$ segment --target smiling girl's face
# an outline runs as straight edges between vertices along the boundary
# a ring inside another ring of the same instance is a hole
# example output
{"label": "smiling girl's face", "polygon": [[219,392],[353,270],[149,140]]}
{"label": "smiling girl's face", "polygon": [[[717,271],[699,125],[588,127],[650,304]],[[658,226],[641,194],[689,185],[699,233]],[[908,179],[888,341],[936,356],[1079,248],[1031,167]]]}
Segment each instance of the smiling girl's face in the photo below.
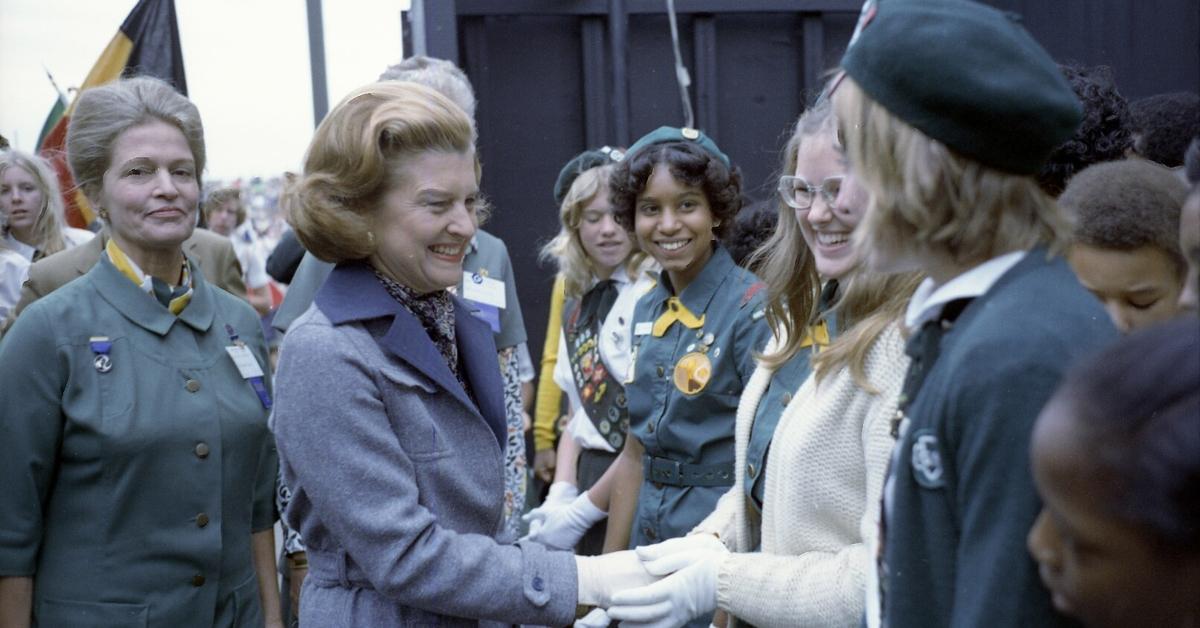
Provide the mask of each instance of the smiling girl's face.
{"label": "smiling girl's face", "polygon": [[714,219],[709,200],[701,187],[690,186],[676,179],[666,164],[660,163],[655,165],[643,191],[636,199],[634,227],[640,246],[656,260],[668,274],[676,294],[681,293],[700,272],[712,254]]}

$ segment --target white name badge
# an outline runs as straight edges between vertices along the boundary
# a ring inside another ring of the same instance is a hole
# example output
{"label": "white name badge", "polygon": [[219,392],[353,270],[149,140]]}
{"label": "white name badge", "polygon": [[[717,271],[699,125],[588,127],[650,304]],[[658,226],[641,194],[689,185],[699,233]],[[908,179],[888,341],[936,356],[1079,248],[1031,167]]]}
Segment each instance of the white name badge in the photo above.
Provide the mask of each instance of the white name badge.
{"label": "white name badge", "polygon": [[468,300],[493,306],[499,308],[506,308],[505,283],[501,281],[483,276],[477,273],[463,272],[463,282],[462,297]]}
{"label": "white name badge", "polygon": [[653,323],[649,321],[637,323],[634,328],[634,336],[641,336],[651,334],[653,327]]}
{"label": "white name badge", "polygon": [[244,379],[250,379],[256,377],[263,377],[264,373],[256,359],[249,349],[245,345],[226,346],[226,350],[233,360],[235,365]]}

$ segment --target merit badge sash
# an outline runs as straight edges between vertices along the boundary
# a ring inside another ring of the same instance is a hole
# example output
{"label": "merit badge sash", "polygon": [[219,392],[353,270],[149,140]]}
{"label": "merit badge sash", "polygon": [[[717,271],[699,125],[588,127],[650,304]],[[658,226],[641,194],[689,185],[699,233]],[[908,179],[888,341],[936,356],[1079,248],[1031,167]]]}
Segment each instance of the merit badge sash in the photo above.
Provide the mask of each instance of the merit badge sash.
{"label": "merit badge sash", "polygon": [[628,405],[623,385],[607,369],[600,357],[599,346],[600,330],[604,319],[597,315],[581,316],[582,302],[578,300],[568,301],[564,308],[563,331],[567,345],[566,350],[575,384],[582,406],[588,417],[597,430],[615,450],[619,451],[623,448],[629,425]]}

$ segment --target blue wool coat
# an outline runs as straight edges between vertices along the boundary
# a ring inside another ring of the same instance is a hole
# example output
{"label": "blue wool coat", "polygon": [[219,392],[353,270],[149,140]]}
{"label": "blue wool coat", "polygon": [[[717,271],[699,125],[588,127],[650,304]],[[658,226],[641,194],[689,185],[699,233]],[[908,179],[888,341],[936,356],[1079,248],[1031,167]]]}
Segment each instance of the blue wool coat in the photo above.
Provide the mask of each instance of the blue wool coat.
{"label": "blue wool coat", "polygon": [[505,421],[500,374],[491,330],[462,299],[454,298],[457,341],[461,367],[472,394],[468,395],[448,367],[419,321],[388,294],[368,265],[355,263],[338,265],[322,287],[313,306],[290,327],[280,354],[274,424],[284,480],[294,493],[284,517],[305,539],[310,571],[303,588],[300,614],[303,626],[351,626],[478,625],[479,620],[564,626],[575,616],[577,582],[573,556],[532,543],[504,544],[498,541],[502,523]]}

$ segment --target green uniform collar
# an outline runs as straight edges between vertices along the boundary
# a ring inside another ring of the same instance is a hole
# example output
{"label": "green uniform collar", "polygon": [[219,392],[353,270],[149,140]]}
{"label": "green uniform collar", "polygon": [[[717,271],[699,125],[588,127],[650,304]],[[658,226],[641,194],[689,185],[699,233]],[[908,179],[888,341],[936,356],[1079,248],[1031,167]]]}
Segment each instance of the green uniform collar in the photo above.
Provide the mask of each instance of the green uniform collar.
{"label": "green uniform collar", "polygon": [[177,316],[164,307],[152,296],[133,283],[114,266],[104,255],[87,275],[93,282],[104,299],[129,320],[146,329],[165,337],[176,321],[180,321],[200,332],[206,332],[211,326],[214,319],[212,296],[199,268],[191,259],[187,260],[193,284],[193,296],[188,306]]}

